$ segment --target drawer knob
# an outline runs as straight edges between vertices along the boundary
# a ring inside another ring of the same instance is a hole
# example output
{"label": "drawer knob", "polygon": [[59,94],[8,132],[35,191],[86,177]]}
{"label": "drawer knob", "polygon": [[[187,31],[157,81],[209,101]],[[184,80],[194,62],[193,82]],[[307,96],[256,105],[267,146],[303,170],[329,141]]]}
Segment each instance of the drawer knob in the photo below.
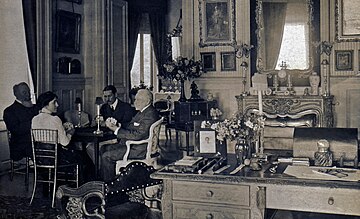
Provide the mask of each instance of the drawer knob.
{"label": "drawer knob", "polygon": [[213,215],[211,213],[207,215],[206,218],[207,219],[213,219]]}
{"label": "drawer knob", "polygon": [[212,197],[213,196],[213,192],[212,191],[208,191],[206,194],[207,197]]}
{"label": "drawer knob", "polygon": [[331,196],[328,200],[328,204],[331,205],[335,204],[334,203],[334,198],[332,197]]}

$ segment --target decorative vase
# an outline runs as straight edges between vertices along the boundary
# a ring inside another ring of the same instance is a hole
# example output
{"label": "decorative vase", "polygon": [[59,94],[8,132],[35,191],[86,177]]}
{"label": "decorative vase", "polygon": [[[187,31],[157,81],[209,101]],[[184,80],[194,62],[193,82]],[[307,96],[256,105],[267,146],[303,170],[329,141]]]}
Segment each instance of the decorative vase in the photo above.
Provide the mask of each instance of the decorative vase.
{"label": "decorative vase", "polygon": [[249,148],[246,142],[246,139],[240,138],[237,141],[236,145],[235,143],[235,152],[237,163],[237,165],[241,165],[247,157],[248,153],[248,148]]}
{"label": "decorative vase", "polygon": [[187,100],[185,95],[184,80],[181,80],[180,83],[180,97],[178,101],[181,102],[186,102]]}

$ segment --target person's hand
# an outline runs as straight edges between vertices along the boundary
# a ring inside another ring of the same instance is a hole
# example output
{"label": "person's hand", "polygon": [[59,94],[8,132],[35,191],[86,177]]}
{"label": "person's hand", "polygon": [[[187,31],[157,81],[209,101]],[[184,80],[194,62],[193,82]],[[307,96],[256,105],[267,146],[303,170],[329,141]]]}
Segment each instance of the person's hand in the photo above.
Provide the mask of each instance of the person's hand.
{"label": "person's hand", "polygon": [[74,135],[73,134],[75,133],[75,129],[73,124],[70,122],[66,122],[63,124],[66,134]]}
{"label": "person's hand", "polygon": [[117,125],[117,122],[112,121],[114,120],[108,119],[105,121],[106,128],[107,127],[114,132],[115,130],[121,127],[121,124]]}

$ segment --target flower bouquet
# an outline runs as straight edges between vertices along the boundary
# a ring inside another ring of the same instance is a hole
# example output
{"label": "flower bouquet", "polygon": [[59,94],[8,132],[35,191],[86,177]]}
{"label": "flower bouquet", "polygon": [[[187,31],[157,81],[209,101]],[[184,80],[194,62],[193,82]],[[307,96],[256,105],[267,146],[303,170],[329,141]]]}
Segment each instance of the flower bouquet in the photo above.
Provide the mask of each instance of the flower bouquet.
{"label": "flower bouquet", "polygon": [[202,63],[201,61],[195,61],[193,58],[189,59],[181,56],[176,59],[163,64],[163,71],[160,71],[159,76],[160,77],[166,79],[174,80],[174,79],[181,82],[181,96],[179,100],[180,101],[186,101],[186,99],[184,91],[184,81],[187,80],[200,77],[203,72]]}
{"label": "flower bouquet", "polygon": [[213,119],[214,120],[220,119],[218,118],[222,115],[222,111],[218,108],[211,108],[210,111],[210,115]]}

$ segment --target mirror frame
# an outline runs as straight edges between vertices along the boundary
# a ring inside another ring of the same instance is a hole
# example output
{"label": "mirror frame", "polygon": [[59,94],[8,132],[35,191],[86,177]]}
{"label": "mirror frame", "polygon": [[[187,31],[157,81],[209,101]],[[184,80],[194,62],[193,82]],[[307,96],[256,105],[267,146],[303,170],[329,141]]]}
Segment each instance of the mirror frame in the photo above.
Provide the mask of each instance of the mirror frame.
{"label": "mirror frame", "polygon": [[[315,27],[316,23],[315,19],[320,21],[320,2],[318,6],[314,6],[314,0],[307,0],[309,21],[310,26],[309,31],[310,36],[309,37],[310,42],[309,45],[309,68],[304,70],[296,69],[286,69],[287,72],[292,75],[293,82],[293,86],[309,86],[309,81],[308,79],[312,72],[318,72],[320,75],[320,57],[316,57],[317,51],[317,43],[320,39],[320,28]],[[266,70],[263,65],[263,61],[267,57],[262,57],[260,52],[259,52],[262,46],[261,41],[262,37],[259,29],[263,27],[261,16],[263,15],[263,8],[262,6],[263,0],[256,0],[255,11],[255,19],[254,23],[256,39],[252,39],[252,44],[256,46],[256,50],[254,50],[254,58],[251,65],[254,70],[253,74],[257,72],[268,75],[268,78],[272,78],[272,75],[277,74],[278,70]],[[273,85],[272,84],[272,80],[268,80],[269,86]],[[314,10],[318,10],[316,15]]]}

